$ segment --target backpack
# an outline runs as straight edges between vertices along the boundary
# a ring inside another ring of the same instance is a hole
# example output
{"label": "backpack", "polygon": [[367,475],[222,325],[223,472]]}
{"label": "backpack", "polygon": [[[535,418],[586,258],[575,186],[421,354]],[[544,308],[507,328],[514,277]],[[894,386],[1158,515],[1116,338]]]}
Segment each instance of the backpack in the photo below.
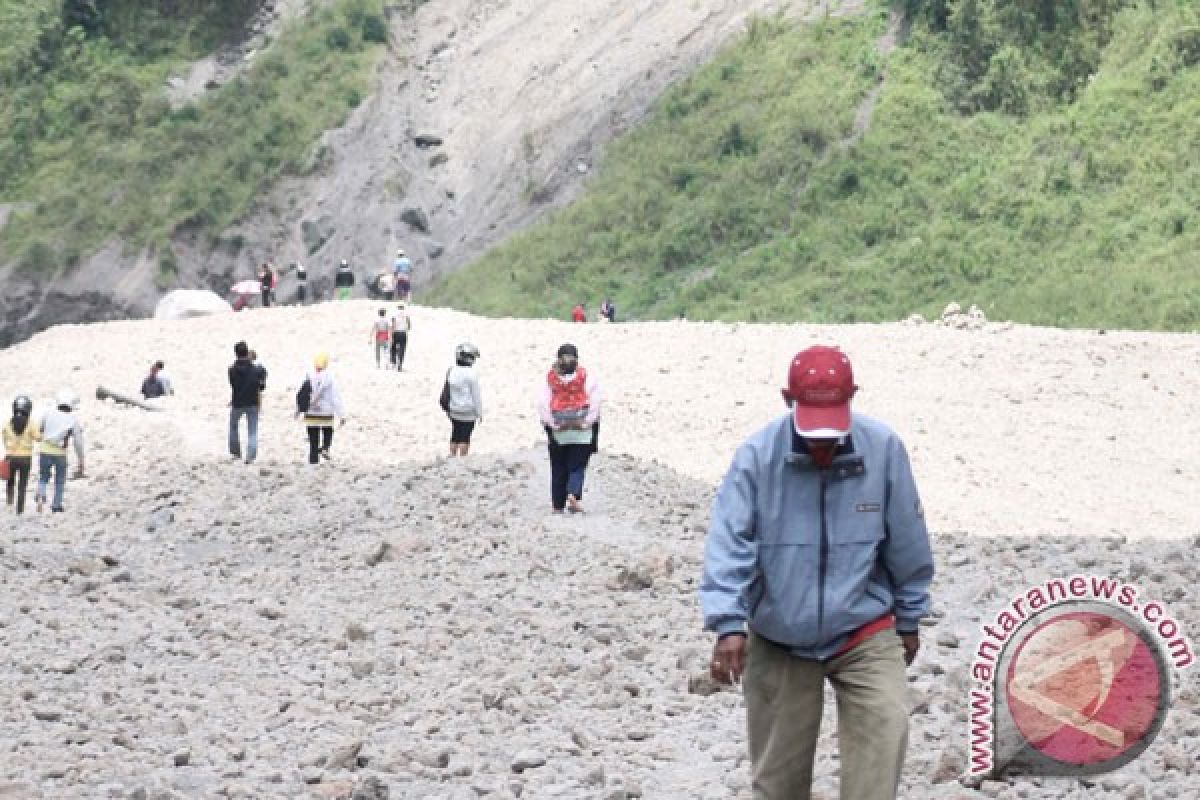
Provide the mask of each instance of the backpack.
{"label": "backpack", "polygon": [[449,373],[448,369],[439,398],[439,404],[444,412],[449,413],[450,403],[450,389],[448,381]]}
{"label": "backpack", "polygon": [[301,413],[307,413],[310,407],[312,396],[312,386],[310,380],[306,378],[296,394],[296,404],[297,410]]}

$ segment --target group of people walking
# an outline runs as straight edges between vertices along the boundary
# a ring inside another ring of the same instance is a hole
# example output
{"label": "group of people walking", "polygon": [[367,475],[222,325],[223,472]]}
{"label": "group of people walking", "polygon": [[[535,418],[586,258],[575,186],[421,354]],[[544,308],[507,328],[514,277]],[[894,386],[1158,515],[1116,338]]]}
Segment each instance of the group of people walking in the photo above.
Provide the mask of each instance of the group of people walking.
{"label": "group of people walking", "polygon": [[[398,249],[390,268],[380,269],[366,284],[369,295],[390,302],[394,300],[408,302],[411,296],[413,263],[403,249]],[[261,306],[268,307],[278,303],[278,287],[281,274],[289,270],[294,272],[296,302],[302,305],[309,301],[308,270],[304,264],[296,263],[282,271],[270,261],[264,261],[258,268],[257,283]],[[341,259],[333,274],[333,298],[339,301],[350,299],[358,282],[354,271],[348,259]],[[236,296],[233,309],[239,311],[246,307],[253,295],[249,288],[256,284],[248,281],[249,286],[237,285],[231,290]]]}
{"label": "group of people walking", "polygon": [[[894,800],[906,753],[908,720],[906,668],[918,654],[920,621],[929,614],[934,563],[920,498],[903,442],[881,421],[850,411],[857,388],[849,358],[837,348],[814,346],[795,354],[782,395],[789,409],[740,445],[712,503],[699,595],[705,629],[716,634],[709,669],[719,683],[744,682],[752,781],[755,798],[808,797],[827,680],[837,698],[842,797],[851,800]],[[582,513],[585,476],[591,454],[597,453],[602,396],[597,376],[582,364],[577,346],[564,342],[541,381],[535,407],[546,434],[551,473],[551,510],[556,513]],[[22,514],[35,445],[39,450],[38,511],[42,508],[53,475],[52,511],[62,511],[68,447],[73,446],[83,473],[83,432],[74,414],[77,399],[65,389],[36,422],[29,397],[17,396],[4,429],[6,502]],[[457,346],[438,401],[450,422],[450,456],[465,456],[484,413],[476,345],[465,341]],[[335,420],[345,424],[343,401],[326,353],[316,354],[296,397],[296,418],[303,417],[311,465],[330,458]],[[237,429],[242,416],[248,423],[247,464],[256,458],[258,412],[268,375],[244,340],[234,346],[235,360],[228,370],[230,389],[229,450],[236,459],[243,456]]]}
{"label": "group of people walking", "polygon": [[[0,464],[4,474],[6,507],[23,515],[35,450],[38,458],[38,480],[35,492],[36,511],[42,512],[49,498],[51,512],[63,512],[68,465],[68,450],[73,447],[77,458],[76,477],[83,477],[85,469],[84,433],[74,411],[79,401],[71,390],[63,389],[56,394],[53,406],[35,420],[33,402],[27,395],[19,395],[12,401],[12,413],[3,430],[5,458]],[[53,495],[47,495],[53,479]]]}
{"label": "group of people walking", "polygon": [[402,372],[405,355],[407,350],[408,336],[412,326],[411,319],[405,302],[399,302],[389,315],[387,308],[380,308],[370,330],[370,340],[374,347],[376,367],[388,366]]}

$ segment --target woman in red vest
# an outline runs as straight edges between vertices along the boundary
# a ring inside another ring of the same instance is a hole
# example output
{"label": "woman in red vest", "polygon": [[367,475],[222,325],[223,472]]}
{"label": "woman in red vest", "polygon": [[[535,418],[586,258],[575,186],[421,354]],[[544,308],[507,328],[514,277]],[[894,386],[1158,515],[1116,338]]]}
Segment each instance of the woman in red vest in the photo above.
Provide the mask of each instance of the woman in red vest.
{"label": "woman in red vest", "polygon": [[585,474],[591,454],[596,451],[601,400],[598,382],[578,361],[578,350],[573,344],[563,344],[558,350],[556,360],[544,379],[538,403],[539,415],[546,431],[551,468],[551,495],[553,512],[560,513],[566,510],[576,514],[583,511],[581,503]]}

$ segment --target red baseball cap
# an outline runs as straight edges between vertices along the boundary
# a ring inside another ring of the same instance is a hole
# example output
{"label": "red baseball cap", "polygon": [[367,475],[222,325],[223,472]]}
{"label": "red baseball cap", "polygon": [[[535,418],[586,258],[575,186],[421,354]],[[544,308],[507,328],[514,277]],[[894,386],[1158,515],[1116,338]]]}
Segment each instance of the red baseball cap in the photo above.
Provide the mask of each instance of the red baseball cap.
{"label": "red baseball cap", "polygon": [[851,363],[846,355],[836,347],[814,346],[795,354],[789,370],[787,395],[793,403],[795,427],[800,435],[831,437],[844,435],[849,432],[851,425],[850,403],[856,391]]}

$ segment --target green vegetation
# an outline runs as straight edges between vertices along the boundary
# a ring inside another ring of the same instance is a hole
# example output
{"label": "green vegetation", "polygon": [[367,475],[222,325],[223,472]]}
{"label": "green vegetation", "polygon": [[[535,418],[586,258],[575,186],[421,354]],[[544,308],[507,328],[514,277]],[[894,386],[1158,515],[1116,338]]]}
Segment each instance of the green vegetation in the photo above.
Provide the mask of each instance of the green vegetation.
{"label": "green vegetation", "polygon": [[875,46],[887,23],[883,10],[857,19],[825,20],[804,28],[776,19],[757,20],[743,39],[663,98],[645,125],[612,146],[583,198],[434,287],[427,299],[484,313],[564,317],[574,302],[612,296],[623,316],[848,322],[899,319],[914,311],[935,316],[949,300],[981,305],[990,317],[1061,326],[1193,329],[1200,327],[1200,150],[1195,145],[1200,106],[1200,11],[1184,0],[907,0],[912,35],[886,58],[886,79],[865,136],[852,137],[856,113],[885,65]]}
{"label": "green vegetation", "polygon": [[114,234],[132,246],[153,246],[159,251],[164,277],[175,270],[169,237],[184,227],[215,234],[242,215],[260,193],[283,174],[299,174],[311,167],[315,142],[324,130],[337,126],[366,92],[378,44],[388,38],[381,0],[337,0],[286,31],[237,78],[196,103],[172,110],[164,92],[168,77],[238,33],[258,3],[251,0],[119,0],[102,4],[84,0],[28,0],[0,5],[0,115],[7,129],[0,141],[0,202],[16,202],[25,206],[0,233],[0,262],[16,257],[24,269],[43,270],[71,264]]}

